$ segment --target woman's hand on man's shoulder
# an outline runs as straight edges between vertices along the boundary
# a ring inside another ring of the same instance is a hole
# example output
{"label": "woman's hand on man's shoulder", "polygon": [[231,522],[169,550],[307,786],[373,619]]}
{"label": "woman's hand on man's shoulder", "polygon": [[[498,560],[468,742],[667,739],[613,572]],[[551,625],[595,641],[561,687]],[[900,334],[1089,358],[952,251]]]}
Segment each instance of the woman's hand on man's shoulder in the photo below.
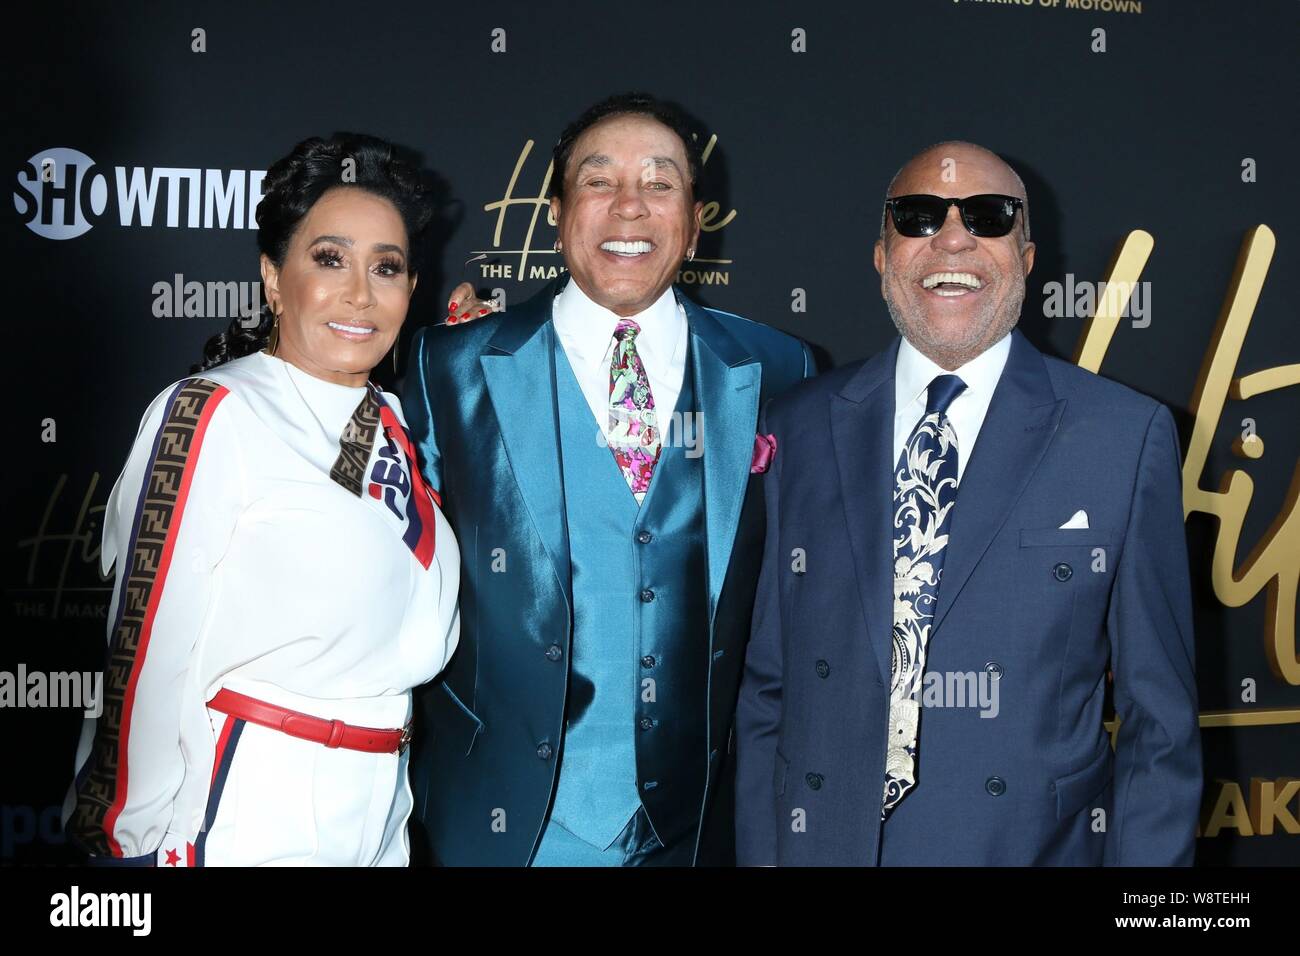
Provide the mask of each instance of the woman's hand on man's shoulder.
{"label": "woman's hand on man's shoulder", "polygon": [[488,315],[497,310],[495,301],[479,299],[476,291],[470,283],[464,281],[452,291],[447,304],[448,314],[445,324],[451,325],[471,322]]}

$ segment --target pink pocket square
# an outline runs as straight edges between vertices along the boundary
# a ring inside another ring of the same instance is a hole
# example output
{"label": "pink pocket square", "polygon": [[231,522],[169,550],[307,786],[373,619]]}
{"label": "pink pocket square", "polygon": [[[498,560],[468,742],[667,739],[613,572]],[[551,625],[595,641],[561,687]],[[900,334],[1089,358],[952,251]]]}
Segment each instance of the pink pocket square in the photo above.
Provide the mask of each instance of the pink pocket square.
{"label": "pink pocket square", "polygon": [[751,474],[766,473],[776,453],[777,447],[777,442],[774,434],[756,434],[750,471]]}

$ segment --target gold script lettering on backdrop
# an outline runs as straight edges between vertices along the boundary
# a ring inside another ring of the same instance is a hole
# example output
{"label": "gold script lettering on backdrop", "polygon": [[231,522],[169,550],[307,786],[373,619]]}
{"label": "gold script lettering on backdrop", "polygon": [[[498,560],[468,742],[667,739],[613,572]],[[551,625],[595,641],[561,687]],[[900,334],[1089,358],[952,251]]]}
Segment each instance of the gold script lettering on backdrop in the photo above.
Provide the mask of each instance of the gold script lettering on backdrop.
{"label": "gold script lettering on backdrop", "polygon": [[[1296,635],[1297,590],[1300,585],[1300,461],[1280,512],[1239,568],[1234,567],[1244,521],[1253,496],[1254,482],[1246,472],[1235,468],[1225,473],[1216,492],[1200,486],[1212,441],[1228,399],[1241,400],[1300,383],[1300,364],[1281,365],[1234,378],[1240,355],[1276,245],[1274,233],[1264,224],[1247,232],[1191,402],[1194,426],[1183,468],[1184,513],[1200,512],[1217,518],[1218,528],[1212,560],[1212,582],[1217,599],[1228,607],[1241,607],[1267,588],[1266,651],[1273,673],[1291,685],[1300,685],[1300,662],[1297,658]],[[1076,351],[1077,365],[1098,372],[1126,305],[1125,293],[1134,289],[1155,242],[1147,232],[1134,231],[1124,239],[1107,279],[1106,292]],[[1300,711],[1294,710],[1210,712],[1202,715],[1203,727],[1300,722]],[[1264,454],[1264,441],[1259,435],[1234,443],[1234,453],[1255,460]]]}
{"label": "gold script lettering on backdrop", "polygon": [[[70,568],[75,557],[80,565],[98,566],[100,551],[101,519],[105,504],[91,505],[96,498],[100,477],[99,472],[94,472],[77,508],[76,515],[68,531],[51,530],[69,476],[65,473],[59,476],[43,510],[36,535],[17,541],[17,550],[31,549],[24,587],[10,590],[30,596],[15,603],[14,612],[17,617],[45,617],[59,619],[69,616],[97,616],[94,605],[78,604],[66,605],[64,599],[67,591],[90,594],[107,592],[112,589],[106,586],[76,587],[67,584]],[[57,581],[53,587],[39,586],[41,559],[47,545],[54,548],[62,544]],[[52,595],[52,603],[47,603],[46,598],[35,595]]]}

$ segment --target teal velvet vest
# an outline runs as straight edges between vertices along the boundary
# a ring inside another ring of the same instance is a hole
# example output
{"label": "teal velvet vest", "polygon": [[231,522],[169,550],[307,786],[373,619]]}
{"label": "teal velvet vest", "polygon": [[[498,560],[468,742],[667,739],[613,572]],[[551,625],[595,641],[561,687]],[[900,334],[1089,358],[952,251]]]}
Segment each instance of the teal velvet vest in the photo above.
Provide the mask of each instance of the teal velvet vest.
{"label": "teal velvet vest", "polygon": [[638,781],[637,738],[655,734],[679,705],[692,713],[706,702],[659,700],[654,672],[664,648],[677,647],[678,630],[703,634],[707,615],[703,473],[696,423],[692,365],[689,347],[675,419],[660,409],[659,426],[665,441],[644,501],[639,507],[610,450],[600,440],[599,430],[558,338],[554,345],[563,483],[569,539],[574,616],[564,738],[556,792],[548,826],[558,824],[595,848],[609,848],[640,806],[640,790],[656,787],[658,781]]}

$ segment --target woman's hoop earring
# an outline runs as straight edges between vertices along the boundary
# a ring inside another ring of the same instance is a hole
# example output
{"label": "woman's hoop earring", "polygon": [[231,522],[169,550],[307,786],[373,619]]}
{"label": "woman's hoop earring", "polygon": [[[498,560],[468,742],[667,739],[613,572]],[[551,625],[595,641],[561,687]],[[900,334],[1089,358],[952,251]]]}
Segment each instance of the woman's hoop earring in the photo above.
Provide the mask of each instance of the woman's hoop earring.
{"label": "woman's hoop earring", "polygon": [[693,261],[695,254],[694,248],[688,249],[687,257],[687,261]]}
{"label": "woman's hoop earring", "polygon": [[553,250],[557,253],[562,253],[562,242],[560,239],[556,239],[553,244]]}
{"label": "woman's hoop earring", "polygon": [[268,338],[268,354],[274,356],[277,350],[279,342],[279,327],[280,315],[276,314],[271,331]]}

